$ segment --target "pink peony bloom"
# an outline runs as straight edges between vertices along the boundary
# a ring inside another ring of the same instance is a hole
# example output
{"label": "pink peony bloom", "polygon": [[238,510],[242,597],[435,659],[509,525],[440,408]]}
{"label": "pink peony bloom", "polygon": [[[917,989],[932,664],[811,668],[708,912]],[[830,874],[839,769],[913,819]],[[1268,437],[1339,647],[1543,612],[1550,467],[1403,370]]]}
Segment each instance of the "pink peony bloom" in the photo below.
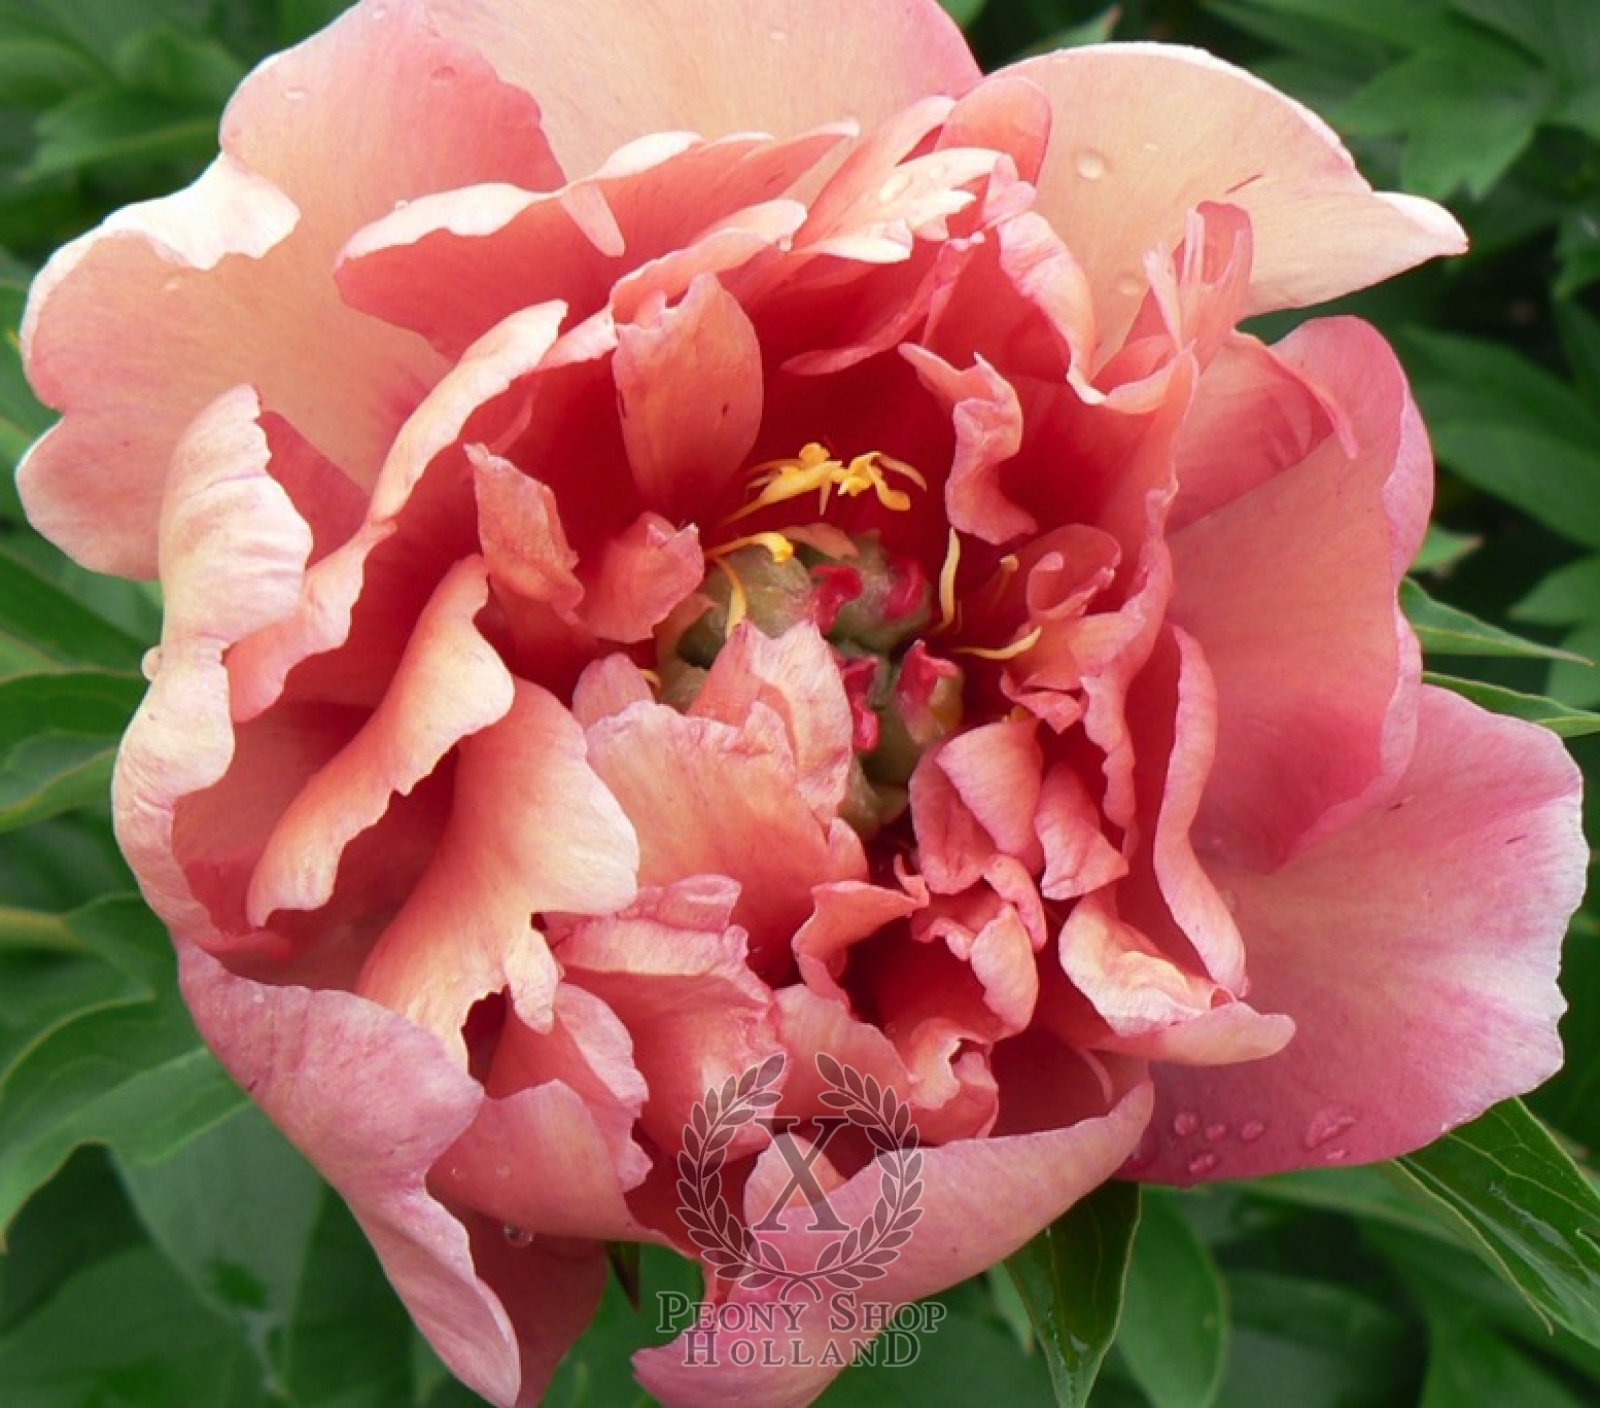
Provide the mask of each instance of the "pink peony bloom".
{"label": "pink peony bloom", "polygon": [[[805,1200],[784,1195],[798,1148],[842,1224],[868,1220],[894,1158],[859,1136],[825,1139],[827,1056],[896,1094],[921,1136],[919,1218],[861,1293],[894,1304],[936,1292],[1007,1255],[1115,1172],[1178,1183],[1388,1157],[1417,1147],[1557,1068],[1557,948],[1584,874],[1576,772],[1553,737],[1425,686],[1395,590],[1421,539],[1431,494],[1428,441],[1393,353],[1360,321],[1315,320],[1272,347],[1237,329],[1245,316],[1331,298],[1463,245],[1454,221],[1428,202],[1372,192],[1323,123],[1262,83],[1201,53],[1135,44],[1048,54],[984,79],[934,0],[569,0],[372,0],[250,77],[225,114],[219,160],[186,192],[122,212],[56,256],[37,282],[24,330],[30,376],[63,417],[20,472],[34,522],[92,568],[162,579],[167,623],[116,777],[118,833],[150,901],[172,929],[195,1018],[225,1064],[351,1203],[417,1321],[456,1373],[496,1404],[532,1403],[595,1308],[612,1239],[699,1250],[677,1205],[686,1133],[708,1093],[779,1056],[787,1147],[753,1119],[725,1147],[720,1189],[792,1269],[818,1266]],[[640,1355],[642,1381],[668,1403],[805,1403],[871,1328],[841,1331],[804,1295],[781,1364],[687,1364],[681,1343]],[[707,1278],[730,1347],[783,1289]]]}

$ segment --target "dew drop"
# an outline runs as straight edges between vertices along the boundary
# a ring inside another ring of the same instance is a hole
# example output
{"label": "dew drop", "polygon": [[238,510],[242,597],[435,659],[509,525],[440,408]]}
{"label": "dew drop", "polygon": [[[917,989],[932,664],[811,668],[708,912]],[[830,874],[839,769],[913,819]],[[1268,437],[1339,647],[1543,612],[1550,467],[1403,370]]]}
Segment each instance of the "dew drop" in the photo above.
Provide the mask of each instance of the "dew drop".
{"label": "dew drop", "polygon": [[409,199],[405,198],[399,198],[394,201],[393,206],[393,210],[398,211],[402,210],[408,207],[410,203]]}
{"label": "dew drop", "polygon": [[1335,1107],[1330,1107],[1317,1113],[1310,1122],[1303,1136],[1304,1145],[1308,1150],[1317,1149],[1325,1145],[1356,1123],[1356,1116]]}
{"label": "dew drop", "polygon": [[1204,1131],[1204,1137],[1209,1142],[1215,1143],[1224,1139],[1230,1130],[1226,1123],[1219,1122],[1208,1125]]}
{"label": "dew drop", "polygon": [[1103,153],[1092,148],[1084,148],[1077,152],[1074,163],[1079,176],[1086,180],[1093,181],[1101,179],[1108,171],[1108,162]]}
{"label": "dew drop", "polygon": [[1333,1146],[1322,1151],[1322,1158],[1329,1163],[1337,1163],[1342,1162],[1349,1158],[1349,1150],[1342,1146]]}
{"label": "dew drop", "polygon": [[303,86],[296,85],[285,88],[283,94],[285,99],[292,102],[303,101],[308,95],[308,90]]}
{"label": "dew drop", "polygon": [[1261,1138],[1266,1130],[1265,1122],[1258,1120],[1251,1120],[1241,1125],[1238,1134],[1241,1141],[1247,1143],[1251,1143]]}
{"label": "dew drop", "polygon": [[147,681],[154,681],[160,669],[162,657],[162,648],[157,645],[145,651],[141,659],[141,672]]}
{"label": "dew drop", "polygon": [[1135,1149],[1123,1166],[1123,1173],[1133,1174],[1148,1168],[1154,1161],[1159,1151],[1159,1139],[1153,1130],[1147,1128]]}
{"label": "dew drop", "polygon": [[1197,1155],[1189,1160],[1186,1166],[1189,1173],[1194,1176],[1203,1176],[1215,1170],[1219,1161],[1216,1153],[1206,1152]]}
{"label": "dew drop", "polygon": [[769,37],[772,42],[777,43],[786,43],[790,36],[787,30],[780,28],[775,28],[769,31]]}
{"label": "dew drop", "polygon": [[512,1170],[509,1164],[500,1163],[496,1165],[494,1171],[496,1178],[501,1181],[506,1181],[510,1179]]}
{"label": "dew drop", "polygon": [[530,1246],[534,1240],[534,1234],[524,1229],[508,1223],[503,1226],[503,1234],[507,1243],[514,1248],[521,1249]]}
{"label": "dew drop", "polygon": [[431,70],[430,77],[433,81],[441,83],[453,82],[458,76],[456,68],[448,63]]}
{"label": "dew drop", "polygon": [[1172,1123],[1172,1128],[1175,1135],[1185,1138],[1191,1136],[1200,1128],[1201,1122],[1200,1116],[1196,1113],[1191,1111],[1184,1111],[1174,1116]]}
{"label": "dew drop", "polygon": [[1114,281],[1114,287],[1118,294],[1124,297],[1134,297],[1139,295],[1143,292],[1145,285],[1139,274],[1129,272],[1116,277]]}

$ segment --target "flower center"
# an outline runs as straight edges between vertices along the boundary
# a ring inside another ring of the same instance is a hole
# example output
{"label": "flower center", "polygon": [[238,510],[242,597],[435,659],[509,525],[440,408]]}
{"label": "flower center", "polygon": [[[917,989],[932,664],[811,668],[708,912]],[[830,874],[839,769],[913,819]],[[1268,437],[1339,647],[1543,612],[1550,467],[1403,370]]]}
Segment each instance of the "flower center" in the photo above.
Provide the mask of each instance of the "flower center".
{"label": "flower center", "polygon": [[[699,596],[704,608],[675,637],[659,641],[657,667],[663,701],[687,709],[729,635],[744,621],[772,637],[810,621],[831,645],[851,710],[855,765],[844,818],[868,837],[905,810],[910,775],[922,754],[961,724],[963,672],[953,661],[931,654],[921,636],[934,619],[936,590],[918,559],[889,549],[876,531],[850,532],[820,520],[737,536],[707,550],[708,571]],[[883,508],[900,514],[912,508],[912,495],[894,481],[927,491],[927,480],[912,466],[875,450],[844,461],[813,442],[793,457],[763,462],[749,471],[749,500],[723,521],[731,525],[757,512],[816,493],[819,517],[838,497],[854,498],[871,492]]]}

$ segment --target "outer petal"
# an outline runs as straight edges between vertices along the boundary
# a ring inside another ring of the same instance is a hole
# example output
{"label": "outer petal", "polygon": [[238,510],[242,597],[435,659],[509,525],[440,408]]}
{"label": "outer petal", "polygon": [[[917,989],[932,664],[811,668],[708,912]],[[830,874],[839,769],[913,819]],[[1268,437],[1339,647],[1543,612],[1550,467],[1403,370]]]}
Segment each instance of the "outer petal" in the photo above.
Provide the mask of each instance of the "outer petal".
{"label": "outer petal", "polygon": [[233,976],[215,960],[179,937],[185,995],[210,1044],[233,1075],[349,1202],[411,1313],[454,1372],[498,1405],[515,1402],[521,1377],[514,1331],[500,1301],[476,1273],[466,1228],[429,1195],[425,1181],[434,1162],[470,1122],[483,1094],[477,1084],[449,1061],[440,1045],[420,1029],[381,1008],[345,993],[266,987]]}
{"label": "outer petal", "polygon": [[247,387],[226,394],[199,416],[178,449],[162,522],[162,549],[167,565],[167,611],[161,647],[148,658],[153,684],[123,742],[113,789],[118,836],[152,906],[175,928],[196,931],[206,928],[210,919],[193,895],[172,851],[174,809],[182,798],[212,785],[225,774],[235,752],[224,651],[234,642],[294,609],[313,535],[281,486],[269,474],[270,449],[259,422],[259,403]]}
{"label": "outer petal", "polygon": [[1586,847],[1579,827],[1579,774],[1556,738],[1535,727],[1484,713],[1454,696],[1428,687],[1423,691],[1417,752],[1389,802],[1269,875],[1218,872],[1236,898],[1249,949],[1253,1002],[1293,1017],[1297,1035],[1278,1056],[1224,1069],[1159,1068],[1156,1145],[1141,1152],[1140,1176],[1179,1183],[1206,1176],[1245,1177],[1311,1164],[1376,1160],[1416,1149],[1491,1105],[1543,1082],[1561,1063],[1556,1021],[1563,1006],[1555,978],[1565,921],[1581,897]]}
{"label": "outer petal", "polygon": [[592,0],[582,6],[528,5],[525,0],[427,0],[427,10],[447,33],[473,44],[508,79],[538,96],[552,147],[569,173],[580,174],[596,167],[618,146],[647,133],[688,129],[707,137],[757,130],[785,137],[837,119],[854,119],[869,127],[918,98],[936,93],[958,95],[974,85],[980,74],[956,26],[933,0],[747,0],[737,5],[707,5],[697,0]]}
{"label": "outer petal", "polygon": [[[979,1140],[963,1140],[924,1151],[922,1215],[883,1279],[868,1282],[857,1298],[901,1305],[938,1291],[998,1262],[1108,1177],[1145,1125],[1150,1105],[1148,1087],[1139,1082],[1107,1099],[1095,1091],[1099,1112],[1064,1128]],[[718,1362],[715,1366],[689,1361],[685,1339],[634,1356],[639,1378],[664,1404],[703,1407],[759,1402],[771,1408],[809,1403],[839,1371],[840,1363],[827,1364],[829,1347],[847,1363],[855,1345],[873,1337],[868,1332],[829,1332],[829,1301],[802,1308],[798,1333],[775,1336],[720,1328],[712,1333]],[[866,1221],[880,1196],[881,1168],[876,1161],[828,1195],[828,1202],[842,1222],[855,1227]],[[819,1249],[804,1230],[772,1234],[790,1267],[810,1265]],[[773,1290],[735,1293],[729,1304],[746,1304],[773,1297]],[[775,1367],[763,1362],[763,1340],[790,1361]],[[732,1348],[740,1340],[752,1341],[743,1351]]]}
{"label": "outer petal", "polygon": [[1090,277],[1106,347],[1115,349],[1147,287],[1141,258],[1157,244],[1176,245],[1183,235],[1186,213],[1204,201],[1224,201],[1243,207],[1251,217],[1256,245],[1248,313],[1312,304],[1372,284],[1432,257],[1465,249],[1463,232],[1443,209],[1413,197],[1377,194],[1363,180],[1334,132],[1310,111],[1249,74],[1199,51],[1145,43],[1063,50],[1014,65],[1004,75],[1025,77],[1049,95],[1055,112],[1050,144],[1040,182],[1039,211],[1050,219]]}
{"label": "outer petal", "polygon": [[[359,484],[370,484],[389,440],[443,364],[418,339],[352,312],[342,304],[332,278],[334,254],[355,229],[401,202],[446,187],[495,179],[547,186],[560,176],[539,133],[537,104],[499,80],[477,55],[417,22],[414,3],[362,5],[302,47],[267,63],[245,84],[223,118],[224,155],[194,186],[167,199],[131,208],[57,254],[35,285],[23,331],[29,374],[40,396],[67,417],[32,453],[21,477],[33,521],[70,552],[98,570],[148,575],[155,569],[154,530],[172,446],[195,413],[227,386],[246,381]],[[110,498],[119,506],[115,515],[95,510]]]}
{"label": "outer petal", "polygon": [[[1420,542],[1431,493],[1431,460],[1425,432],[1393,352],[1370,327],[1349,318],[1308,323],[1274,350],[1274,359],[1301,379],[1305,394],[1330,412],[1331,427],[1261,483],[1177,532],[1171,540],[1175,589],[1170,618],[1198,641],[1215,679],[1218,707],[1216,757],[1196,826],[1196,847],[1264,868],[1277,863],[1360,807],[1405,766],[1414,727],[1417,645],[1394,600],[1395,587]],[[1268,425],[1279,391],[1259,367],[1258,397],[1244,397],[1204,433],[1179,440],[1179,473],[1211,478],[1210,463],[1238,459],[1258,424]]]}

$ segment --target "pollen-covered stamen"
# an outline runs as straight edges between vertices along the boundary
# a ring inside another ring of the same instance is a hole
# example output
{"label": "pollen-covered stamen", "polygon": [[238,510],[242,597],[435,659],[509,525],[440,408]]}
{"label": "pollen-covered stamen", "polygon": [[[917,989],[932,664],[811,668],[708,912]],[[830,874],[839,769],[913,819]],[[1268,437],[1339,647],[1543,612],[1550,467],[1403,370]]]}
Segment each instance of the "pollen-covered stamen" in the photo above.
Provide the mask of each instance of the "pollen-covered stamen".
{"label": "pollen-covered stamen", "polygon": [[884,507],[900,513],[911,508],[910,495],[890,484],[890,476],[897,476],[926,491],[927,481],[916,469],[902,461],[876,451],[856,456],[846,463],[831,456],[826,448],[815,441],[803,447],[798,456],[768,461],[754,467],[749,483],[756,496],[725,520],[731,523],[768,507],[817,491],[819,513],[825,513],[834,492],[853,498],[872,491]]}
{"label": "pollen-covered stamen", "polygon": [[746,548],[760,548],[765,550],[772,562],[780,564],[788,562],[794,557],[794,544],[780,532],[763,532],[734,539],[715,548],[706,554],[706,558],[722,572],[728,582],[730,594],[727,609],[726,630],[730,631],[747,617],[749,610],[749,599],[742,578],[729,559]]}

